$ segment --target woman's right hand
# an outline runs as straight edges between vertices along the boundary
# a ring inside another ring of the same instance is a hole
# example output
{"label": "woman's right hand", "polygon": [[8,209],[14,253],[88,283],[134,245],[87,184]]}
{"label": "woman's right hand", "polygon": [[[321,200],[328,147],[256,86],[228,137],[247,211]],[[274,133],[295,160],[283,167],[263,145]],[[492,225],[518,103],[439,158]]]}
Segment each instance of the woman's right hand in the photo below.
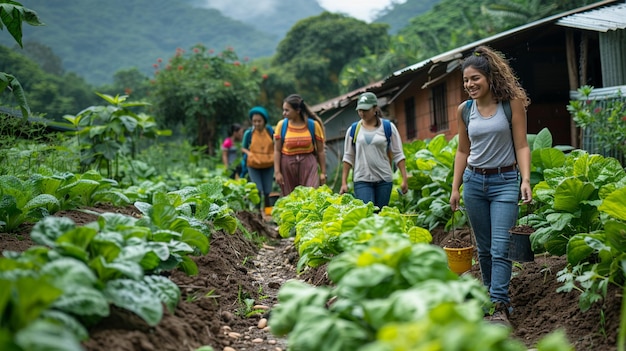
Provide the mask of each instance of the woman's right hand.
{"label": "woman's right hand", "polygon": [[343,194],[348,192],[349,190],[348,185],[344,184],[343,183],[340,189],[339,194]]}
{"label": "woman's right hand", "polygon": [[450,205],[453,212],[459,210],[460,204],[460,194],[459,190],[453,190],[451,194],[450,201]]}

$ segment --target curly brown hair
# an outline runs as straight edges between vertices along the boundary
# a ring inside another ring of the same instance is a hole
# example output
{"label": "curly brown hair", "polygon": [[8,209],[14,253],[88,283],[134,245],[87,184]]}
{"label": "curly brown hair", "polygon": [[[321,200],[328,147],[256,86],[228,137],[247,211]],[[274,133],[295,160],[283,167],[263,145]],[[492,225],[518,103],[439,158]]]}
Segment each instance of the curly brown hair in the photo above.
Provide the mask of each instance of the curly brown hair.
{"label": "curly brown hair", "polygon": [[498,101],[502,101],[518,99],[522,100],[526,109],[530,103],[530,99],[525,90],[521,85],[512,68],[510,67],[509,62],[502,53],[487,46],[477,46],[470,55],[463,59],[462,68],[463,72],[468,67],[473,67],[485,75],[490,83],[490,89],[494,97]]}

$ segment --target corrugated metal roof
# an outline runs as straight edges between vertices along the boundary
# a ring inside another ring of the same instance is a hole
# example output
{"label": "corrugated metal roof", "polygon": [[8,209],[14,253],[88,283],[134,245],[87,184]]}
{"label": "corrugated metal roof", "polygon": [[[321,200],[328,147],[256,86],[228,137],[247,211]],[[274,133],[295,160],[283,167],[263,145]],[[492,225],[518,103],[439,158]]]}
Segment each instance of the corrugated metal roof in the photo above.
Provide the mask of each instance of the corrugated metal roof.
{"label": "corrugated metal roof", "polygon": [[335,97],[331,99],[315,105],[311,106],[312,111],[316,113],[320,113],[327,110],[332,109],[343,107],[349,104],[352,99],[357,96],[374,88],[379,87],[383,84],[383,80],[379,80],[381,81],[374,82],[342,95]]}
{"label": "corrugated metal roof", "polygon": [[600,32],[606,32],[610,30],[625,29],[626,27],[626,2],[597,9],[564,17],[557,21],[558,25],[580,29],[597,31]]}
{"label": "corrugated metal roof", "polygon": [[[614,8],[618,6],[625,6],[624,2],[621,2],[616,5],[608,5],[614,2],[614,0],[604,0],[579,8],[571,10],[516,27],[494,35],[465,45],[435,56],[412,65],[393,72],[391,76],[387,78],[404,74],[405,72],[418,70],[432,63],[445,62],[456,58],[461,54],[481,45],[485,45],[496,40],[509,37],[522,32],[535,29],[551,23],[559,22],[563,19],[602,10]],[[622,22],[626,21],[626,15],[622,12],[617,14]],[[609,6],[595,10],[596,7],[605,6]]]}
{"label": "corrugated metal roof", "polygon": [[556,23],[565,26],[565,24],[560,21],[580,15],[586,15],[597,11],[601,11],[600,17],[605,16],[613,20],[609,21],[602,19],[603,23],[616,23],[610,21],[626,22],[626,14],[624,9],[625,1],[607,0],[603,0],[578,8],[574,9],[526,24],[462,46],[424,60],[398,70],[386,77],[382,80],[360,88],[351,92],[319,104],[312,107],[317,114],[322,111],[340,107],[363,92],[386,85],[391,81],[411,73],[424,70],[428,67],[440,63],[444,63],[461,58],[464,53],[468,53],[476,47],[480,45],[487,45],[492,42],[505,39],[523,32],[540,30],[544,26]]}

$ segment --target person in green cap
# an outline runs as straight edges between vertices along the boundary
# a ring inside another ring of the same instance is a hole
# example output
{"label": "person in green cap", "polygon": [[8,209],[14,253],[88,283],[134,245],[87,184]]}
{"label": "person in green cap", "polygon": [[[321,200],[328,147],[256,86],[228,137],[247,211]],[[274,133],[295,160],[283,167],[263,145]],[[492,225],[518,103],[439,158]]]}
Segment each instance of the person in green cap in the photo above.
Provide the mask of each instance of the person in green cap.
{"label": "person in green cap", "polygon": [[344,147],[341,193],[347,193],[349,189],[347,182],[351,167],[353,171],[354,196],[366,203],[371,202],[380,209],[384,206],[388,205],[393,187],[394,163],[400,171],[402,179],[400,190],[403,194],[408,191],[407,174],[401,138],[395,125],[388,120],[382,118],[382,113],[378,106],[378,99],[374,93],[367,92],[360,95],[356,109],[361,121],[353,123],[346,133]]}

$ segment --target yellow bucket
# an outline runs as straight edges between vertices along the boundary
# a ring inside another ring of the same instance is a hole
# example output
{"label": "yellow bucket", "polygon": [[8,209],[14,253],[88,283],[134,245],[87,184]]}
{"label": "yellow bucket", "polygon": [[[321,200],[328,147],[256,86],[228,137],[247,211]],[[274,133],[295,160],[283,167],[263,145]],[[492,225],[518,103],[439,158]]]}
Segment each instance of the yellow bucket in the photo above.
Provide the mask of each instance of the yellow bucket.
{"label": "yellow bucket", "polygon": [[446,253],[448,258],[448,265],[450,269],[457,274],[461,275],[469,270],[472,266],[473,246],[462,248],[453,248],[443,247]]}

